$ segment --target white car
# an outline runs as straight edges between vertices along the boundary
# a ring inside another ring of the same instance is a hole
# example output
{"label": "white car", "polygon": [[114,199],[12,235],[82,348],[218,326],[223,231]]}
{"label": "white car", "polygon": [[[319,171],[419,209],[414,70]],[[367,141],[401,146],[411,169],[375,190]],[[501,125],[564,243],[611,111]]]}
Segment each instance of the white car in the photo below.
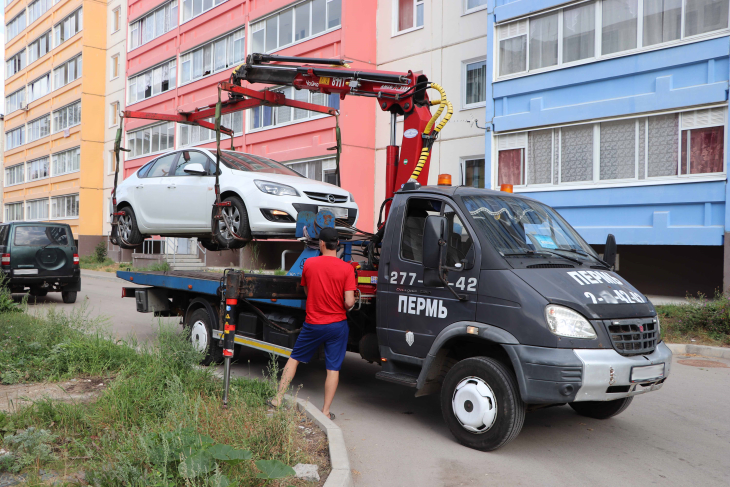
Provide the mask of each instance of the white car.
{"label": "white car", "polygon": [[191,148],[166,153],[149,162],[117,186],[117,211],[125,213],[119,217],[118,234],[122,248],[131,248],[139,245],[148,236],[198,237],[202,245],[208,249],[241,248],[252,239],[294,237],[297,215],[301,210],[316,213],[325,208],[333,212],[336,218],[346,220],[348,224],[355,225],[358,215],[358,207],[350,193],[334,185],[306,178],[282,164],[259,156],[233,151],[222,151],[219,180],[222,200],[231,204],[223,208],[232,223],[232,231],[245,240],[234,239],[222,221],[213,222],[215,195],[215,151],[201,148]]}

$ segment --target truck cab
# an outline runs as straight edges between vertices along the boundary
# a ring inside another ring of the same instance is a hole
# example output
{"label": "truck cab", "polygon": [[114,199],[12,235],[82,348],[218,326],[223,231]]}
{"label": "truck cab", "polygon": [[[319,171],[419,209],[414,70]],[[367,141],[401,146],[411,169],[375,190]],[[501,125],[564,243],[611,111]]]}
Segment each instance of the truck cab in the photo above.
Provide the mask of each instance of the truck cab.
{"label": "truck cab", "polygon": [[383,235],[377,286],[377,341],[382,368],[377,377],[416,388],[418,396],[440,391],[444,419],[459,442],[476,449],[491,450],[498,448],[517,436],[527,408],[569,404],[577,413],[603,419],[616,415],[628,407],[634,396],[661,388],[671,369],[671,352],[661,340],[657,313],[647,298],[610,267],[553,208],[530,198],[505,192],[450,186],[419,186],[396,192]]}

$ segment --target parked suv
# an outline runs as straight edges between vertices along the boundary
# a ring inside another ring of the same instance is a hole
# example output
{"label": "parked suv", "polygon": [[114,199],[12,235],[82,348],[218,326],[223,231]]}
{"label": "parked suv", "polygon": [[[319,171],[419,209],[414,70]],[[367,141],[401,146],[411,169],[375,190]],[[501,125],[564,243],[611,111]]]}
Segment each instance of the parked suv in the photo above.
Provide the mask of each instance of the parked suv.
{"label": "parked suv", "polygon": [[72,231],[67,224],[36,222],[15,222],[0,225],[0,269],[12,293],[21,293],[29,289],[32,296],[44,296],[49,292],[62,292],[63,303],[74,303],[81,285],[78,250],[74,243]]}

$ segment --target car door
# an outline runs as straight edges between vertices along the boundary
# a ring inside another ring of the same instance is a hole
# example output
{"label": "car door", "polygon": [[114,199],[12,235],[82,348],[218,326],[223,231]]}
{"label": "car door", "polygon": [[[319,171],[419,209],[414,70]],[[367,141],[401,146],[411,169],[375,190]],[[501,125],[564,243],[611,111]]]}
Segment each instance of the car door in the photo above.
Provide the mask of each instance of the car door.
{"label": "car door", "polygon": [[[185,150],[180,152],[175,169],[171,176],[165,179],[168,203],[173,207],[169,221],[170,226],[183,231],[191,231],[210,230],[211,224],[212,206],[215,200],[214,183],[215,185],[214,166],[213,162],[203,151],[191,150]],[[185,173],[185,169],[189,164],[200,163],[208,173],[204,176]]]}
{"label": "car door", "polygon": [[[469,229],[463,216],[451,200],[435,197],[413,196],[407,200],[398,237],[394,237],[389,267],[388,283],[390,292],[386,303],[388,314],[386,325],[388,329],[388,344],[393,352],[424,358],[427,354],[435,338],[446,326],[459,321],[471,321],[475,320],[479,270],[479,254],[473,232]],[[447,287],[426,287],[423,283],[423,230],[426,218],[430,215],[441,215],[448,219],[450,232],[448,237],[446,263],[450,288],[467,299],[459,301]]]}
{"label": "car door", "polygon": [[163,232],[169,227],[167,223],[171,212],[171,206],[166,198],[168,194],[166,182],[179,153],[174,153],[161,156],[154,163],[144,177],[139,179],[134,189],[134,198],[133,207],[139,223],[146,228],[148,233]]}

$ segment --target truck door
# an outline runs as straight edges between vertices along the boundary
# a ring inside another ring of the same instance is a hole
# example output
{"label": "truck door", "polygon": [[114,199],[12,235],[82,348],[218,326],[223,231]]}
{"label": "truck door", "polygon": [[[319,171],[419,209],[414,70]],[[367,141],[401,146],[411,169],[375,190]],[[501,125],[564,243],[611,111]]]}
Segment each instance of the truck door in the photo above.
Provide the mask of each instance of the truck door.
{"label": "truck door", "polygon": [[[388,271],[388,289],[386,299],[383,327],[387,329],[388,344],[393,352],[418,357],[425,357],[435,338],[443,328],[454,322],[475,319],[480,260],[480,255],[471,230],[466,224],[466,220],[452,201],[435,197],[414,196],[406,202],[401,226],[394,227],[399,234],[393,236]],[[425,218],[430,215],[440,215],[448,218],[450,229],[447,246],[447,263],[449,284],[457,293],[466,296],[466,301],[459,301],[447,288],[425,287],[423,283],[422,243]]]}

